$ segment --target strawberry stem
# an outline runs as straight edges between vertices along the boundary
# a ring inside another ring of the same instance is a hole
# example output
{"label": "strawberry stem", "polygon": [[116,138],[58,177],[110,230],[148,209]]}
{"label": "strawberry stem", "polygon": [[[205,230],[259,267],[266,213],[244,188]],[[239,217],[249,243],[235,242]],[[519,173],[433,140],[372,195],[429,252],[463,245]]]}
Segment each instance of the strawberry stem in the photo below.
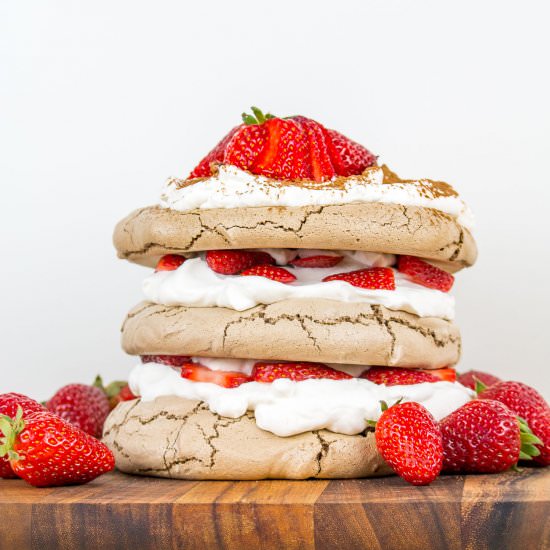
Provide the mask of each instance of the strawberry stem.
{"label": "strawberry stem", "polygon": [[482,392],[488,387],[476,377],[474,376],[475,387],[475,391],[478,395]]}
{"label": "strawberry stem", "polygon": [[260,108],[253,106],[251,108],[253,115],[243,112],[241,116],[243,121],[246,125],[250,125],[263,124],[266,120],[270,119],[275,118],[272,114],[268,113],[264,114]]}
{"label": "strawberry stem", "polygon": [[542,441],[535,435],[533,433],[525,420],[517,415],[518,424],[520,428],[520,435],[521,447],[519,457],[520,460],[532,460],[532,458],[540,455],[540,450],[534,445],[542,445]]}
{"label": "strawberry stem", "polygon": [[13,449],[16,437],[24,428],[25,424],[22,418],[23,414],[23,409],[18,405],[17,413],[13,419],[6,415],[0,415],[0,430],[3,434],[3,436],[0,440],[0,458],[7,455],[9,460],[18,460],[20,457]]}

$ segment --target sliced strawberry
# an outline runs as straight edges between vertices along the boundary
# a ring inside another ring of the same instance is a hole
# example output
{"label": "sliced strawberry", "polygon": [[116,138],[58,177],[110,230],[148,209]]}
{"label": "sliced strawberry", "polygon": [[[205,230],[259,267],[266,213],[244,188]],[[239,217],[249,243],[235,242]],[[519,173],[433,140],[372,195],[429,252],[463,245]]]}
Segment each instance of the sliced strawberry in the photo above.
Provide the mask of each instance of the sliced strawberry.
{"label": "sliced strawberry", "polygon": [[211,164],[215,162],[223,162],[225,150],[231,139],[235,134],[245,126],[243,125],[239,125],[231,130],[201,161],[193,170],[188,177],[188,179],[203,177],[208,177],[212,175]]}
{"label": "sliced strawberry", "polygon": [[428,372],[443,381],[455,382],[457,379],[457,375],[455,369],[450,367],[441,368],[430,370],[425,370],[425,372]]}
{"label": "sliced strawberry", "polygon": [[268,130],[264,124],[242,124],[227,143],[223,157],[223,163],[233,165],[244,170],[252,170],[255,164],[257,159],[267,146],[268,140]]}
{"label": "sliced strawberry", "polygon": [[268,133],[267,144],[258,157],[252,169],[254,173],[268,176],[277,179],[311,179],[312,174],[308,151],[308,138],[301,125],[293,119],[287,119],[273,118],[265,122],[265,127]]}
{"label": "sliced strawberry", "polygon": [[387,267],[374,267],[332,275],[324,278],[324,282],[339,280],[345,281],[354,286],[368,289],[395,290],[395,280],[393,270]]}
{"label": "sliced strawberry", "polygon": [[444,292],[448,292],[452,288],[454,281],[453,275],[416,257],[412,256],[403,255],[398,257],[398,270],[406,275],[415,283]]}
{"label": "sliced strawberry", "polygon": [[362,373],[360,377],[371,381],[376,384],[389,386],[400,385],[409,385],[418,384],[426,382],[439,382],[441,378],[422,370],[393,367],[381,367],[375,366]]}
{"label": "sliced strawberry", "polygon": [[242,276],[259,276],[267,278],[271,280],[283,283],[292,283],[297,278],[287,270],[281,267],[270,265],[258,265],[246,270],[241,273]]}
{"label": "sliced strawberry", "polygon": [[302,381],[308,379],[323,379],[340,380],[352,378],[349,374],[339,371],[320,363],[290,362],[275,362],[271,363],[267,362],[259,362],[254,365],[251,377],[254,381],[268,383],[280,378],[284,378],[296,381]]}
{"label": "sliced strawberry", "polygon": [[163,364],[169,366],[179,367],[191,361],[191,357],[187,356],[169,355],[142,355],[141,358],[142,363],[156,363]]}
{"label": "sliced strawberry", "polygon": [[233,371],[217,371],[196,363],[187,363],[181,367],[181,377],[197,382],[204,382],[216,384],[228,388],[234,388],[239,386],[244,383],[251,381],[251,378],[242,373]]}
{"label": "sliced strawberry", "polygon": [[257,251],[235,250],[214,250],[206,252],[206,261],[209,267],[218,274],[232,275],[237,274],[256,265],[267,264],[274,264],[274,259],[268,253]]}
{"label": "sliced strawberry", "polygon": [[361,174],[367,167],[376,166],[377,162],[377,157],[364,147],[336,131],[335,130],[325,129],[325,133],[329,154],[337,174],[341,176],[348,176]]}
{"label": "sliced strawberry", "polygon": [[184,256],[172,254],[168,254],[161,257],[156,266],[156,271],[170,271],[178,269],[186,260]]}
{"label": "sliced strawberry", "polygon": [[312,256],[301,258],[297,258],[291,261],[290,264],[296,267],[313,268],[327,268],[332,267],[336,265],[342,261],[343,256],[319,255]]}
{"label": "sliced strawberry", "polygon": [[256,174],[264,175],[277,179],[312,179],[318,182],[327,181],[337,175],[345,176],[361,174],[365,168],[376,164],[376,157],[365,148],[333,130],[325,129],[320,123],[302,116],[279,118],[269,114],[264,115],[259,109],[252,107],[254,116],[246,114],[242,116],[244,123],[232,129],[201,161],[188,178],[205,177],[212,175],[212,163],[223,163],[233,165]]}
{"label": "sliced strawberry", "polygon": [[325,137],[323,126],[315,121],[301,116],[294,116],[293,120],[299,122],[306,133],[309,146],[309,157],[313,179],[317,182],[327,181],[333,178],[336,174],[333,166],[331,160]]}

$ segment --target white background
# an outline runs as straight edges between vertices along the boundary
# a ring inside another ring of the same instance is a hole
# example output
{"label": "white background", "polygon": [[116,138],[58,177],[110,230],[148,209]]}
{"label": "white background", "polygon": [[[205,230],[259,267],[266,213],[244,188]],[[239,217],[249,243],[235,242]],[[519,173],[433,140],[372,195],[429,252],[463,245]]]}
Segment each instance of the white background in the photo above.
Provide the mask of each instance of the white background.
{"label": "white background", "polygon": [[459,190],[475,212],[480,256],[476,266],[459,274],[455,290],[465,349],[459,370],[475,368],[526,381],[550,396],[549,323],[550,181],[548,175],[549,143],[548,2],[542,1],[300,1],[249,2],[98,0],[92,1],[6,1],[0,3],[0,150],[2,263],[0,283],[2,294],[0,391],[16,390],[44,399],[63,383],[91,381],[98,371],[107,379],[125,378],[133,360],[119,349],[119,327],[126,311],[140,299],[140,285],[146,270],[116,259],[110,238],[115,223],[136,207],[155,202],[164,179],[170,175],[184,176],[238,119],[252,103],[282,116],[300,113],[314,118],[365,144],[402,176],[446,179]]}

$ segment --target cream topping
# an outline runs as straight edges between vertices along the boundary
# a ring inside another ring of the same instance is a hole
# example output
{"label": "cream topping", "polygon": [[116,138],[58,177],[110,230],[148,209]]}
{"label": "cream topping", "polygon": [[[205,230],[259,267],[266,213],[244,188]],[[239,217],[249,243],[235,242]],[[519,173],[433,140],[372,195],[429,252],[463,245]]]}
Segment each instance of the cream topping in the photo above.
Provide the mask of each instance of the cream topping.
{"label": "cream topping", "polygon": [[338,178],[333,181],[317,184],[313,182],[282,182],[248,172],[231,165],[220,165],[216,174],[204,179],[192,180],[168,179],[162,191],[160,205],[164,207],[184,212],[199,209],[231,208],[273,206],[286,206],[290,207],[375,202],[432,208],[453,216],[464,226],[470,229],[473,225],[473,216],[470,210],[450,186],[429,180],[385,181],[383,167],[373,167],[366,169],[362,175]]}

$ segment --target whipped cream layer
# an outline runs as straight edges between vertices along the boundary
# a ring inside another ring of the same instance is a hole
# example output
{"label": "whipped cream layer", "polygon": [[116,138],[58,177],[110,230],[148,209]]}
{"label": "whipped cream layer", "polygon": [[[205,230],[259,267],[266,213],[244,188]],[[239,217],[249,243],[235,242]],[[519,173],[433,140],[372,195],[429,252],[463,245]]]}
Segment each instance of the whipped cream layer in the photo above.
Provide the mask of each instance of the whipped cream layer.
{"label": "whipped cream layer", "polygon": [[[289,299],[327,299],[339,301],[381,305],[391,310],[405,311],[423,317],[435,317],[453,320],[455,305],[454,297],[446,293],[415,284],[399,272],[394,271],[396,290],[381,290],[358,288],[344,281],[321,282],[327,276],[373,266],[389,266],[396,260],[392,255],[351,252],[299,251],[303,255],[310,255],[314,252],[343,255],[344,259],[334,267],[322,268],[284,267],[297,278],[293,283],[285,284],[258,276],[223,275],[216,273],[208,267],[203,255],[186,260],[177,270],[156,272],[143,281],[143,293],[149,301],[164,305],[179,305],[191,307],[224,307],[241,311],[263,304],[270,304]],[[288,256],[297,251],[269,251],[277,261],[284,264],[293,258]]]}
{"label": "whipped cream layer", "polygon": [[432,208],[448,214],[456,218],[460,224],[468,228],[473,227],[473,215],[467,206],[454,191],[442,193],[435,183],[428,180],[393,182],[384,182],[384,173],[382,167],[370,167],[361,175],[339,178],[332,182],[317,183],[313,182],[282,182],[248,172],[231,165],[220,165],[216,174],[205,179],[193,180],[168,179],[162,191],[160,205],[164,207],[184,212],[199,209],[281,206],[293,207],[373,202]]}
{"label": "whipped cream layer", "polygon": [[351,435],[363,432],[367,427],[367,420],[377,420],[381,414],[380,399],[392,405],[399,399],[421,403],[439,420],[454,411],[474,397],[474,392],[457,382],[453,383],[445,381],[402,386],[389,386],[377,385],[365,379],[355,378],[343,380],[314,379],[296,382],[286,379],[278,379],[271,383],[248,382],[234,388],[224,388],[215,384],[195,382],[182,378],[178,369],[154,363],[136,365],[131,372],[129,379],[130,388],[145,401],[152,401],[158,397],[171,395],[205,402],[213,412],[231,418],[241,417],[249,410],[254,412],[258,427],[281,437],[286,437],[313,430],[325,429],[338,433]]}

